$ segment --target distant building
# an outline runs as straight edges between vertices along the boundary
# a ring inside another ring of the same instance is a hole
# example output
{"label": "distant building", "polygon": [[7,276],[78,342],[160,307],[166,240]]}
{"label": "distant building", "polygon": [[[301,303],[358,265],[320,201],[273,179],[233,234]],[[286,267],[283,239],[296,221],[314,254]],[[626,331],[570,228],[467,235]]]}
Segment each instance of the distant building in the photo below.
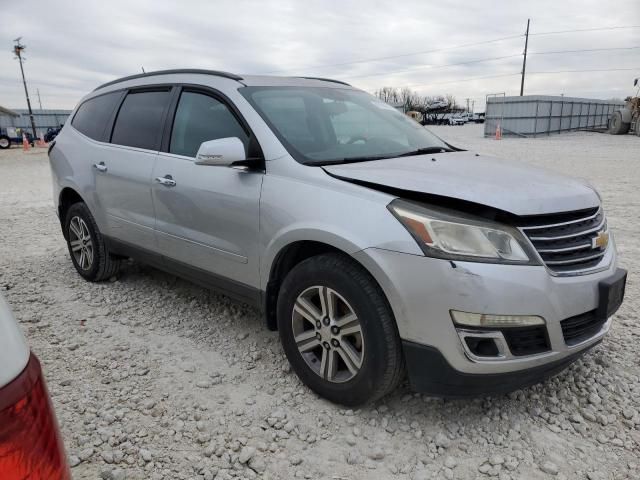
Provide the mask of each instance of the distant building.
{"label": "distant building", "polygon": [[[31,132],[31,123],[27,109],[8,109],[0,106],[0,130],[7,130],[11,137],[15,130],[20,129]],[[60,126],[65,123],[72,111],[70,110],[62,110],[34,109],[33,112],[37,135],[45,134],[48,128]]]}

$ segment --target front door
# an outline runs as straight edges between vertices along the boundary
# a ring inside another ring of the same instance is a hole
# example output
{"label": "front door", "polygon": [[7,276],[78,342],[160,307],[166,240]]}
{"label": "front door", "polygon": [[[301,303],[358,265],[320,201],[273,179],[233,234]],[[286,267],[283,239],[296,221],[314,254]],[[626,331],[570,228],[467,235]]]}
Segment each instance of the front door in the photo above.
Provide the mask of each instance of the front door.
{"label": "front door", "polygon": [[232,291],[234,284],[241,290],[245,287],[256,289],[259,285],[258,233],[259,229],[259,201],[263,176],[261,172],[244,171],[227,167],[195,165],[195,155],[202,142],[221,138],[238,137],[248,148],[249,134],[222,98],[210,93],[194,90],[183,90],[177,104],[167,152],[159,152],[153,171],[152,193],[156,216],[156,239],[159,251],[172,262],[192,267],[192,271],[200,272],[229,283]]}

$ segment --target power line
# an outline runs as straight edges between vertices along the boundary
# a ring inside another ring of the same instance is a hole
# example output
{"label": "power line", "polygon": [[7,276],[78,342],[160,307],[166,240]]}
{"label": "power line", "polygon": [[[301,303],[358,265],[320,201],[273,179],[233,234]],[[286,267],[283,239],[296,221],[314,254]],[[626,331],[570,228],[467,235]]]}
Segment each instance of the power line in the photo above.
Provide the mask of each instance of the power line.
{"label": "power line", "polygon": [[640,46],[634,46],[630,47],[619,47],[603,48],[587,49],[565,50],[553,51],[533,52],[529,52],[529,55],[543,55],[554,54],[575,53],[579,53],[596,52],[605,51],[628,50],[639,49]]}
{"label": "power line", "polygon": [[454,80],[442,82],[436,82],[425,84],[414,84],[404,85],[407,87],[422,87],[436,85],[440,85],[478,80],[502,77],[519,76],[521,72],[514,72],[516,73],[503,74],[484,76],[476,77],[472,77]]}
{"label": "power line", "polygon": [[631,68],[617,68],[613,69],[609,68],[605,69],[593,69],[571,70],[545,71],[530,72],[530,74],[548,74],[571,73],[575,73],[598,72],[604,72],[627,71],[633,71],[640,70],[640,67],[633,67]]}
{"label": "power line", "polygon": [[[364,78],[389,75],[400,73],[407,73],[425,69],[429,70],[454,66],[466,65],[519,57],[523,55],[522,53],[494,57],[488,57],[466,61],[444,64],[428,65],[418,66],[413,68],[358,75],[349,75],[344,77],[349,79],[360,78]],[[551,51],[533,52],[529,52],[528,55],[547,55],[551,54],[580,53],[585,53],[605,51],[640,49],[640,46],[634,46],[632,47],[618,47],[608,48],[586,49]]]}
{"label": "power line", "polygon": [[554,31],[533,33],[528,34],[531,36],[538,36],[559,34],[572,33],[588,32],[599,31],[616,30],[623,29],[631,29],[640,28],[640,25],[633,25],[629,26],[620,26],[602,27],[582,29],[565,30],[559,31]]}
{"label": "power line", "polygon": [[493,43],[511,39],[524,37],[520,33],[519,35],[515,35],[482,41],[428,50],[394,55],[388,56],[363,59],[340,63],[304,66],[293,68],[279,70],[275,71],[265,72],[262,74],[270,74],[307,69],[321,68],[341,66],[372,62],[419,55],[439,52],[462,48]]}
{"label": "power line", "polygon": [[[404,85],[407,87],[423,87],[456,83],[478,80],[503,77],[520,76],[522,72],[515,72],[515,73],[492,75],[487,76],[471,77],[441,82],[434,82],[426,84],[414,84]],[[544,74],[576,73],[597,72],[633,71],[636,70],[640,70],[640,67],[636,67],[632,68],[599,69],[564,70],[552,71],[541,71],[527,72],[527,75]]]}
{"label": "power line", "polygon": [[472,60],[468,61],[445,64],[433,65],[426,65],[415,67],[410,69],[406,69],[393,71],[379,72],[371,74],[357,75],[349,75],[348,78],[362,78],[374,76],[388,75],[390,74],[410,72],[423,69],[434,69],[455,66],[472,64],[498,60],[509,58],[519,57],[523,54],[514,54],[510,55],[495,57],[490,57]]}
{"label": "power line", "polygon": [[[266,75],[309,69],[343,66],[365,63],[387,60],[420,55],[429,53],[433,53],[463,48],[489,44],[517,38],[522,38],[525,34],[518,34],[509,36],[481,41],[440,48],[380,57],[375,57],[330,64],[321,64],[296,67],[265,72],[260,73]],[[558,34],[613,30],[640,28],[640,25],[632,25],[630,26],[616,26],[556,31],[533,33],[529,33],[530,36],[538,36]]]}

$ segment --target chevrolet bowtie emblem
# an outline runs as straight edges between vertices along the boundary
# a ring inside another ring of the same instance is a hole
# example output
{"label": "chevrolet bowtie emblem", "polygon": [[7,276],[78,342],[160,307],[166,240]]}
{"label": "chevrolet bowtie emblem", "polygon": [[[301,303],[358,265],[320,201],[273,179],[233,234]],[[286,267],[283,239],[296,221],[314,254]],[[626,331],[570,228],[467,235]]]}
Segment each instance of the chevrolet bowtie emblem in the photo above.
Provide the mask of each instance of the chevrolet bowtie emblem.
{"label": "chevrolet bowtie emblem", "polygon": [[609,239],[609,235],[608,233],[604,231],[600,231],[596,237],[592,239],[592,248],[594,249],[599,248],[604,249],[607,247]]}

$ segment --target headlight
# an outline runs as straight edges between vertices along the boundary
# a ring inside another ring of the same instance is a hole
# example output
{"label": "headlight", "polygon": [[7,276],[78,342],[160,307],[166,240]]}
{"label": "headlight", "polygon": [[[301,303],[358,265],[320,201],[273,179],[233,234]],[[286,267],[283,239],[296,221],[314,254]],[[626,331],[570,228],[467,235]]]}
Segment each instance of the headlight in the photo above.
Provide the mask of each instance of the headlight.
{"label": "headlight", "polygon": [[428,208],[403,200],[394,200],[389,206],[390,210],[414,237],[426,255],[440,258],[501,263],[536,263],[535,258],[523,237],[516,229],[481,219],[469,217],[442,209]]}

